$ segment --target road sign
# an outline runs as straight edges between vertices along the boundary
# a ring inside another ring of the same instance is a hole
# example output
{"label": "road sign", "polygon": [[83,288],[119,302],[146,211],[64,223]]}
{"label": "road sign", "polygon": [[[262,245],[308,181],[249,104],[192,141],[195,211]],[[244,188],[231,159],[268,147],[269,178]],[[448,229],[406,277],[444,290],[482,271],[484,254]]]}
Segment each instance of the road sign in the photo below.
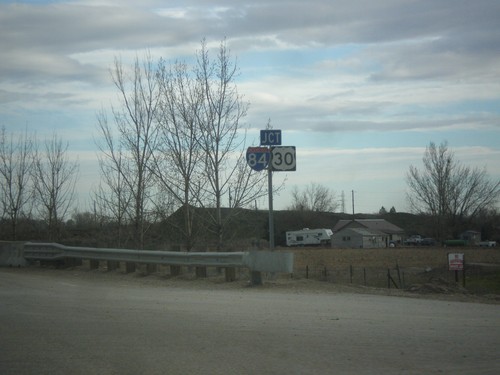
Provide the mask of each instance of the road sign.
{"label": "road sign", "polygon": [[464,268],[464,254],[462,253],[448,253],[448,260],[449,270],[452,271],[462,271]]}
{"label": "road sign", "polygon": [[281,145],[281,130],[269,129],[267,130],[261,130],[260,133],[260,144],[263,146],[276,146]]}
{"label": "road sign", "polygon": [[252,169],[256,171],[260,171],[266,169],[269,163],[270,159],[270,152],[269,148],[265,147],[248,147],[247,150],[246,157],[247,163]]}
{"label": "road sign", "polygon": [[296,150],[295,146],[278,146],[271,148],[271,166],[273,171],[296,171]]}

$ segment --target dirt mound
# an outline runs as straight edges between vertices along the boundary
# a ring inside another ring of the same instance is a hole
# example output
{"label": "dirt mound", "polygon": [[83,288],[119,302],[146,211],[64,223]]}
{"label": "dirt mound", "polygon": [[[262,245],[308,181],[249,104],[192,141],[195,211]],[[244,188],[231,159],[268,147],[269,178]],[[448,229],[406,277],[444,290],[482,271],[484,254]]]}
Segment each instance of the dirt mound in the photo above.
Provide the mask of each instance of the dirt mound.
{"label": "dirt mound", "polygon": [[468,294],[467,290],[456,283],[451,283],[441,278],[431,277],[428,282],[419,284],[413,284],[409,286],[407,290],[411,292],[420,293],[428,293],[451,294],[458,294],[456,293]]}

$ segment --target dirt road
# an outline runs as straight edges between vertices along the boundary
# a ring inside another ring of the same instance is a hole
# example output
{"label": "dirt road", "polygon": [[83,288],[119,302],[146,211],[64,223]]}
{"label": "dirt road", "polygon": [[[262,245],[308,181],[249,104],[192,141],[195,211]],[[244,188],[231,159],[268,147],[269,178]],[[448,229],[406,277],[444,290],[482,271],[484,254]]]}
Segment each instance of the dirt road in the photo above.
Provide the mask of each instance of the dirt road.
{"label": "dirt road", "polygon": [[343,291],[273,286],[250,288],[240,284],[189,282],[151,282],[144,278],[65,270],[0,269],[0,374],[302,374],[500,374],[498,351],[500,344],[500,305],[348,293]]}

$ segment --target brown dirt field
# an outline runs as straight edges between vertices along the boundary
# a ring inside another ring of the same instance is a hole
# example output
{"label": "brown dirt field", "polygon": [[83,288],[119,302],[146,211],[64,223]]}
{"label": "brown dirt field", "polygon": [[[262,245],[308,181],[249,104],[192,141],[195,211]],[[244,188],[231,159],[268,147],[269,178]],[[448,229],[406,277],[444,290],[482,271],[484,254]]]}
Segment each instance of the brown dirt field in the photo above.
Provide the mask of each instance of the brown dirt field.
{"label": "brown dirt field", "polygon": [[[295,254],[293,277],[317,280],[346,285],[356,285],[365,287],[403,289],[418,293],[451,294],[455,293],[464,294],[471,293],[483,295],[488,295],[493,299],[498,299],[500,288],[498,281],[500,273],[500,248],[428,247],[405,247],[403,248],[364,249],[301,248],[280,248],[279,251],[289,251]],[[464,253],[466,287],[464,287],[464,272],[448,271],[448,253]],[[389,277],[389,273],[393,281]]]}
{"label": "brown dirt field", "polygon": [[280,248],[279,251],[291,252],[295,254],[294,267],[294,271],[303,272],[306,266],[313,267],[344,268],[351,265],[354,267],[370,267],[391,268],[399,264],[400,267],[425,267],[436,268],[447,267],[447,253],[464,253],[464,256],[466,264],[500,264],[500,248],[496,248],[432,247],[402,247],[400,248],[362,249],[311,248]]}

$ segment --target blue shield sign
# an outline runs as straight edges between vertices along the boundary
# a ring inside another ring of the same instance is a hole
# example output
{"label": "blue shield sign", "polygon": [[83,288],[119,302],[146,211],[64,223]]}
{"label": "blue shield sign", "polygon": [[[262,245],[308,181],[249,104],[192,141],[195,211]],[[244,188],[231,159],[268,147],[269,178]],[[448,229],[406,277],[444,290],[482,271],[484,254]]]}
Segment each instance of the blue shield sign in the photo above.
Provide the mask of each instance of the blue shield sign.
{"label": "blue shield sign", "polygon": [[264,130],[260,130],[260,145],[263,146],[274,146],[281,145],[281,130],[273,129],[268,129]]}
{"label": "blue shield sign", "polygon": [[248,147],[246,155],[246,159],[247,163],[253,170],[257,171],[261,171],[267,168],[270,160],[270,150],[266,147]]}

